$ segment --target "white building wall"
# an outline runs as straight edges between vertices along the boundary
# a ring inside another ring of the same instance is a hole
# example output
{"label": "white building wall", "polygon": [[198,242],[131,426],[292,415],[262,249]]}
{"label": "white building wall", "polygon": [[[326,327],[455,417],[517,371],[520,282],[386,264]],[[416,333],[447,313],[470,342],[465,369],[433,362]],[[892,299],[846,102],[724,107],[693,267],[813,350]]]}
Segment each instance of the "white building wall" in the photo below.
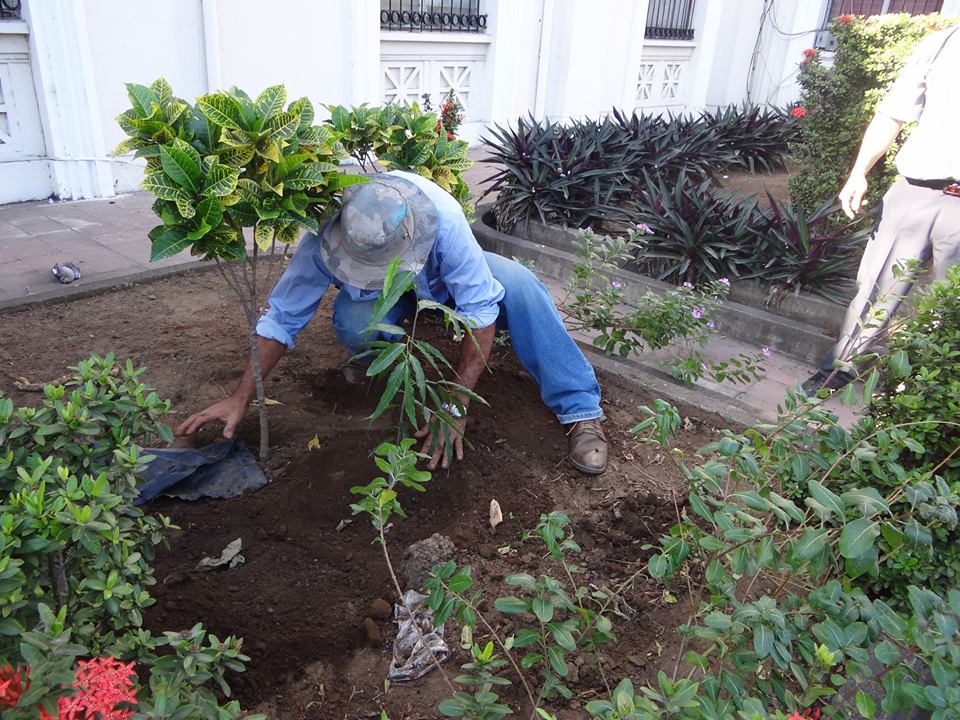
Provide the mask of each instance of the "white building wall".
{"label": "white building wall", "polygon": [[[207,92],[201,3],[197,0],[165,0],[162,12],[152,12],[145,18],[143,3],[126,0],[82,0],[88,35],[92,69],[100,122],[99,130],[105,150],[109,152],[126,137],[114,118],[130,107],[125,84],[129,82],[148,85],[159,77],[165,77],[178,96],[191,100]],[[115,159],[111,164],[116,192],[126,192],[136,189],[142,177],[141,163],[128,156]]]}

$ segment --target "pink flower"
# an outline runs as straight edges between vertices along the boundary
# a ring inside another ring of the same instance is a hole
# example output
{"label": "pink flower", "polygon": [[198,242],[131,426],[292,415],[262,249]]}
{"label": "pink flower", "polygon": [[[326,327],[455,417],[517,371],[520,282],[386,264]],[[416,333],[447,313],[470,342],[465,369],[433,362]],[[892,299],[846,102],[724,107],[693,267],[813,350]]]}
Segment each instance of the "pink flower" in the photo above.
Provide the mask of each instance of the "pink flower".
{"label": "pink flower", "polygon": [[766,346],[762,347],[762,354],[767,358],[771,357],[773,354],[772,350],[769,347]]}
{"label": "pink flower", "polygon": [[715,329],[716,327],[715,323],[712,321],[711,321],[707,323],[706,327],[710,329]]}
{"label": "pink flower", "polygon": [[682,287],[689,289],[693,289],[693,284],[687,281],[686,281],[682,283]]}
{"label": "pink flower", "polygon": [[802,54],[806,58],[812,58],[817,55],[817,50],[813,48],[809,48],[804,50]]}
{"label": "pink flower", "polygon": [[692,314],[693,318],[698,319],[702,318],[703,312],[703,308],[697,307],[692,310],[691,314]]}
{"label": "pink flower", "polygon": [[842,14],[836,18],[835,22],[839,24],[844,25],[848,24],[854,20],[855,16],[851,14]]}
{"label": "pink flower", "polygon": [[617,281],[613,281],[611,284],[613,288],[618,290],[623,288],[624,284],[621,282]]}
{"label": "pink flower", "polygon": [[795,118],[803,118],[807,114],[807,110],[803,106],[798,106],[793,108],[790,112],[791,116]]}
{"label": "pink flower", "polygon": [[653,234],[653,232],[649,225],[644,223],[640,223],[635,225],[636,230],[643,234]]}
{"label": "pink flower", "polygon": [[730,286],[730,281],[729,279],[724,277],[725,278],[720,278],[718,282],[725,286],[729,288]]}

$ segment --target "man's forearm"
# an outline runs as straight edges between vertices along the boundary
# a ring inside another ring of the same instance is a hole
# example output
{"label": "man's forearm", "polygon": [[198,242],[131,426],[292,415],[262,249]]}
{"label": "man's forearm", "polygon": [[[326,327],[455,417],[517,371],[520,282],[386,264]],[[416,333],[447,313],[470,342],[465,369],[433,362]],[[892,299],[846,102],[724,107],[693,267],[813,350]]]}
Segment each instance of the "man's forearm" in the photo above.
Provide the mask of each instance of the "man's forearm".
{"label": "man's forearm", "polygon": [[[464,337],[458,369],[458,383],[473,391],[486,366],[487,360],[491,353],[496,330],[495,323],[486,327],[473,330],[473,337]],[[464,406],[470,403],[465,397],[463,401]]]}
{"label": "man's forearm", "polygon": [[874,165],[887,151],[898,136],[903,123],[887,116],[878,114],[874,116],[865,133],[854,165],[851,171],[851,175],[866,175]]}
{"label": "man's forearm", "polygon": [[[287,347],[283,343],[257,336],[257,340],[261,370],[261,377],[266,378],[279,360],[285,354]],[[256,387],[254,377],[253,357],[251,356],[248,361],[245,371],[233,395],[243,398],[244,402],[249,402],[256,394]]]}

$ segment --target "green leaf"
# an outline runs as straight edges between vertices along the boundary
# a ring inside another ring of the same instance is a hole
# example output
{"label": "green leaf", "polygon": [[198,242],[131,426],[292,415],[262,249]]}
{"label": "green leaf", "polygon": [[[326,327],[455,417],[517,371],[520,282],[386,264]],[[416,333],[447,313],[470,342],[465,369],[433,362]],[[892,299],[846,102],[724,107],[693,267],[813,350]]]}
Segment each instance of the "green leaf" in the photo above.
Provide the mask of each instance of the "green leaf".
{"label": "green leaf", "polygon": [[821,553],[827,542],[828,538],[827,530],[824,529],[808,528],[794,546],[794,550],[798,558],[804,561],[809,561]]}
{"label": "green leaf", "polygon": [[905,350],[898,350],[890,356],[888,362],[892,375],[896,378],[905,378],[909,376],[912,370],[908,355]]}
{"label": "green leaf", "polygon": [[899,662],[901,655],[900,649],[893,643],[888,640],[884,640],[874,648],[874,654],[878,662],[887,666],[892,666]]}
{"label": "green leaf", "polygon": [[450,591],[458,594],[467,591],[472,586],[473,581],[470,575],[462,572],[449,579],[448,584]]}
{"label": "green leaf", "polygon": [[152,172],[145,175],[140,187],[161,199],[175,201],[184,199],[184,191],[180,186],[167,176],[165,172]]}
{"label": "green leaf", "polygon": [[899,640],[905,637],[907,629],[907,623],[901,616],[882,600],[875,600],[873,605],[877,621],[883,631],[893,638]]}
{"label": "green leaf", "polygon": [[258,97],[254,106],[254,111],[264,122],[269,120],[276,114],[281,111],[286,101],[287,95],[287,91],[283,85],[274,85],[265,89]]}
{"label": "green leaf", "polygon": [[150,261],[159,261],[177,254],[191,245],[191,241],[186,236],[186,231],[180,228],[174,227],[165,230],[152,241]]}
{"label": "green leaf", "polygon": [[876,702],[872,697],[862,690],[858,690],[856,697],[856,705],[861,717],[865,718],[869,720],[875,715],[877,708]]}
{"label": "green leaf", "polygon": [[127,83],[126,86],[131,103],[139,116],[145,118],[152,116],[153,114],[160,105],[160,101],[156,94],[152,89],[145,86],[133,83]]}
{"label": "green leaf", "polygon": [[223,218],[223,206],[217,198],[213,197],[209,197],[204,199],[196,206],[196,215],[194,220],[198,226],[212,228],[219,226]]}
{"label": "green leaf", "polygon": [[220,164],[215,164],[209,171],[203,187],[202,194],[205,196],[210,196],[223,197],[231,194],[238,187],[239,169]]}
{"label": "green leaf", "polygon": [[653,579],[661,579],[666,576],[670,569],[670,564],[668,558],[662,554],[652,555],[648,562],[648,572]]}
{"label": "green leaf", "polygon": [[550,629],[552,638],[560,647],[569,652],[574,652],[576,649],[576,642],[571,632],[566,627],[559,625],[551,624]]}
{"label": "green leaf", "polygon": [[440,702],[437,707],[438,711],[443,715],[447,717],[463,717],[468,711],[466,706],[462,700],[458,698],[449,698]]}
{"label": "green leaf", "polygon": [[242,131],[246,129],[242,113],[235,99],[221,93],[198,97],[196,103],[199,110],[212,122],[224,128]]}
{"label": "green leaf", "polygon": [[267,132],[266,140],[270,142],[289,139],[295,135],[298,129],[300,121],[300,115],[290,112],[282,112],[267,122],[264,128]]}
{"label": "green leaf", "polygon": [[754,627],[753,642],[755,651],[761,659],[770,656],[773,649],[773,644],[774,638],[773,633],[770,628],[765,625],[758,624]]}
{"label": "green leaf", "polygon": [[860,518],[847,523],[841,531],[839,539],[839,549],[842,556],[849,559],[858,558],[866,553],[873,547],[875,539],[879,536],[880,532],[877,522],[864,518]]}
{"label": "green leaf", "polygon": [[547,647],[547,654],[551,668],[560,677],[567,677],[569,670],[565,661],[563,652],[560,648],[553,646]]}
{"label": "green leaf", "polygon": [[405,350],[405,344],[397,343],[392,345],[387,349],[380,353],[367,369],[366,374],[369,377],[373,377],[379,374],[394,363]]}
{"label": "green leaf", "polygon": [[820,505],[828,510],[838,519],[842,519],[845,514],[845,507],[839,496],[834,493],[827,488],[820,482],[812,479],[808,484],[808,488],[812,496]]}
{"label": "green leaf", "polygon": [[160,146],[160,159],[163,170],[172,180],[185,189],[195,193],[201,177],[201,170],[199,164],[186,152],[176,147]]}
{"label": "green leaf", "polygon": [[528,611],[527,603],[520,599],[512,596],[501,597],[496,599],[494,605],[497,610],[506,615],[518,615]]}
{"label": "green leaf", "polygon": [[535,616],[543,623],[547,623],[552,620],[554,613],[554,609],[553,604],[549,598],[534,597],[532,601],[532,610]]}

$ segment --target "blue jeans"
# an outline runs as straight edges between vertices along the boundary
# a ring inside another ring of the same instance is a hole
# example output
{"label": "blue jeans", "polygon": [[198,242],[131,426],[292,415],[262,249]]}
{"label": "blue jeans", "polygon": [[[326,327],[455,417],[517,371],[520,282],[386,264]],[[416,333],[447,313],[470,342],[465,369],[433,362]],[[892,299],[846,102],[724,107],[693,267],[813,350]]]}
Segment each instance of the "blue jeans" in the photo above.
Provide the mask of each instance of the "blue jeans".
{"label": "blue jeans", "polygon": [[[494,277],[503,285],[505,292],[496,326],[498,330],[508,330],[515,353],[523,366],[538,384],[542,400],[556,415],[560,423],[565,424],[602,417],[600,406],[600,390],[593,369],[565,328],[548,290],[530,270],[513,261],[486,251],[485,258]],[[345,293],[339,293],[334,303],[333,323],[336,336],[352,355],[362,351],[364,342],[379,339],[391,339],[378,333],[368,337],[365,333],[375,301],[355,302]],[[407,295],[385,316],[383,323],[399,325],[414,313],[416,298]]]}

